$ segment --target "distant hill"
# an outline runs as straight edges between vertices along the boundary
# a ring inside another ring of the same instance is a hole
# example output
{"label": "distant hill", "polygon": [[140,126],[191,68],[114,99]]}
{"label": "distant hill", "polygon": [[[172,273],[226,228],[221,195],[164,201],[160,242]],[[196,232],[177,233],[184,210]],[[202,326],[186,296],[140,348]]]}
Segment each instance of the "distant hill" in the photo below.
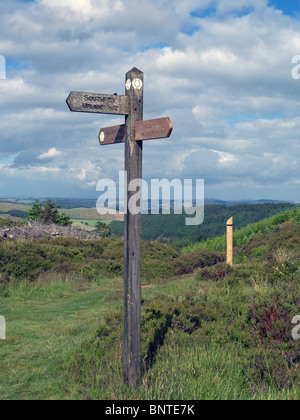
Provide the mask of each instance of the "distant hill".
{"label": "distant hill", "polygon": [[263,199],[255,200],[231,200],[225,201],[221,200],[217,200],[213,198],[208,198],[206,199],[205,200],[205,204],[208,205],[224,205],[231,206],[247,204],[254,204],[252,205],[259,204],[281,204],[279,203],[296,204],[293,202],[278,200]]}
{"label": "distant hill", "polygon": [[[143,216],[143,240],[158,240],[164,242],[170,242],[174,245],[179,246],[185,246],[192,242],[202,240],[211,237],[223,235],[226,229],[226,221],[233,216],[235,229],[239,229],[251,223],[254,223],[296,206],[288,203],[268,203],[262,204],[222,205],[205,205],[205,216],[204,223],[199,226],[186,226],[186,214],[177,215],[173,212],[169,215],[157,214],[159,215],[151,215],[147,214]],[[123,236],[124,225],[123,222],[111,222],[112,233],[118,237]]]}
{"label": "distant hill", "polygon": [[[154,209],[161,213],[162,209],[169,208],[170,203],[163,201],[151,203],[151,201],[143,201],[143,208],[144,214],[143,219],[143,240],[177,241],[179,240],[183,243],[175,243],[179,246],[185,246],[189,244],[189,241],[201,240],[211,236],[220,235],[224,233],[226,218],[234,216],[235,227],[240,228],[250,223],[253,223],[294,206],[296,204],[277,202],[274,200],[267,200],[263,199],[255,201],[248,200],[236,201],[225,201],[212,198],[207,198],[205,201],[205,219],[203,225],[194,227],[185,225],[186,216],[184,211],[182,215],[174,215],[174,209],[182,208],[182,201],[174,200],[171,201],[171,215],[152,215],[147,213]],[[123,222],[124,217],[122,213],[100,216],[97,212],[96,207],[96,199],[80,199],[75,198],[69,199],[51,198],[54,203],[60,206],[61,212],[65,213],[82,228],[89,230],[93,229],[96,221],[101,220],[107,223],[112,222],[113,234],[118,237],[123,236],[124,227]],[[5,218],[9,217],[13,220],[19,220],[27,217],[27,213],[32,206],[35,200],[33,198],[23,199],[14,198],[0,200],[0,217]],[[120,202],[117,207],[122,211],[122,203]],[[45,202],[46,198],[40,201]]]}

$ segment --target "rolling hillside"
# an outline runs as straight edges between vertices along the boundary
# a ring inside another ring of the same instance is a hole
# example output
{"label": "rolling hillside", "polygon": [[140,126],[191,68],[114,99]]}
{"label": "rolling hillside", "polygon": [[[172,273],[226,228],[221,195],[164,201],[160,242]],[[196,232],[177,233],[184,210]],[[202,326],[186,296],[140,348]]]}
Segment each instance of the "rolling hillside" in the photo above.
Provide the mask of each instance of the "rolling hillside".
{"label": "rolling hillside", "polygon": [[[192,245],[194,242],[213,237],[223,235],[226,230],[226,221],[233,216],[235,229],[240,229],[248,225],[295,207],[295,205],[284,203],[268,203],[264,204],[249,204],[232,206],[210,205],[205,206],[205,218],[203,224],[199,226],[186,226],[186,214],[178,215],[173,214],[169,215],[143,215],[143,240],[157,240],[170,243],[177,246],[181,246]],[[119,237],[123,236],[124,226],[122,222],[111,222],[112,233]]]}
{"label": "rolling hillside", "polygon": [[222,262],[198,269],[192,278],[170,284],[163,289],[153,290],[143,304],[142,313],[142,336],[144,364],[144,373],[142,386],[135,390],[122,386],[122,345],[122,310],[106,315],[105,321],[90,340],[83,343],[69,358],[65,367],[69,395],[74,398],[93,399],[115,399],[218,400],[273,399],[300,400],[300,378],[299,374],[300,342],[292,337],[292,319],[300,312],[300,220],[294,219],[280,226],[279,230],[256,238],[236,249],[236,264],[232,270]]}
{"label": "rolling hillside", "polygon": [[[95,207],[74,207],[76,208],[60,208],[58,212],[67,214],[74,222],[82,228],[89,230],[94,230],[89,228],[94,225],[99,220],[110,223],[112,221],[121,221],[125,218],[122,214],[110,215],[106,215],[100,216],[97,211]],[[17,220],[27,217],[27,213],[31,208],[33,204],[24,204],[16,202],[11,202],[0,200],[0,218],[10,217],[13,220]],[[95,201],[93,201],[94,206],[95,206]],[[84,224],[87,223],[90,227]],[[66,205],[68,203],[61,203]],[[71,205],[69,202],[69,206]]]}
{"label": "rolling hillside", "polygon": [[[224,262],[225,252],[197,249],[184,252],[165,244],[143,242],[143,265],[142,346],[144,365],[143,382],[139,388],[133,389],[122,385],[122,265],[123,247],[120,239],[87,242],[71,239],[54,239],[22,242],[10,241],[0,243],[0,314],[7,319],[7,341],[0,341],[0,399],[141,399],[154,400],[215,399],[254,400],[267,399],[300,400],[300,380],[299,371],[300,351],[299,342],[292,337],[292,318],[300,312],[299,288],[300,280],[300,219],[298,210],[288,219],[287,212],[277,216],[277,228],[263,233],[256,230],[256,225],[252,225],[252,239],[247,238],[235,248],[234,268],[229,268]],[[269,219],[264,225],[274,226],[274,220]]]}

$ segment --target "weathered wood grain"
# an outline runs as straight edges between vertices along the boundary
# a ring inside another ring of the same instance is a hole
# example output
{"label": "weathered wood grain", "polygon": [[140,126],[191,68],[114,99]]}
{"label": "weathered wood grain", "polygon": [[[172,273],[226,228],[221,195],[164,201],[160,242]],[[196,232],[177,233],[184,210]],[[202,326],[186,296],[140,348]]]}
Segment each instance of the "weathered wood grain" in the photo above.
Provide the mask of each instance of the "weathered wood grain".
{"label": "weathered wood grain", "polygon": [[[164,118],[156,119],[145,121],[139,121],[135,123],[135,141],[141,141],[155,139],[167,138],[170,137],[173,130],[173,126],[169,117]],[[101,129],[99,135],[99,140],[101,146],[105,145],[116,144],[125,142],[125,125],[119,125]]]}
{"label": "weathered wood grain", "polygon": [[99,135],[99,141],[101,146],[106,145],[116,144],[125,142],[125,124],[123,125],[114,126],[110,127],[101,129]]}
{"label": "weathered wood grain", "polygon": [[230,264],[228,265],[233,266],[233,217],[227,221],[227,264]]}
{"label": "weathered wood grain", "polygon": [[[128,204],[130,200],[135,193],[127,190],[127,196],[124,233],[124,345],[123,362],[124,382],[132,386],[137,386],[141,380],[142,371],[141,348],[141,273],[142,249],[142,211],[138,214],[133,214],[129,211]],[[126,119],[125,164],[125,171],[127,171],[127,187],[132,180],[142,179],[142,168],[143,142],[135,142],[135,122],[143,120],[143,84],[144,76],[142,72],[135,68],[126,74],[126,93],[129,99],[130,107],[130,112]],[[140,204],[142,208],[142,201]]]}
{"label": "weathered wood grain", "polygon": [[169,117],[157,119],[152,120],[136,122],[135,127],[135,138],[137,141],[155,139],[167,138],[170,137],[173,130],[173,126]]}
{"label": "weathered wood grain", "polygon": [[81,112],[90,113],[107,114],[124,115],[128,115],[129,111],[129,104],[128,97],[124,96],[101,94],[80,92],[76,92],[72,91],[69,95],[67,99],[67,103],[69,107],[72,112]]}

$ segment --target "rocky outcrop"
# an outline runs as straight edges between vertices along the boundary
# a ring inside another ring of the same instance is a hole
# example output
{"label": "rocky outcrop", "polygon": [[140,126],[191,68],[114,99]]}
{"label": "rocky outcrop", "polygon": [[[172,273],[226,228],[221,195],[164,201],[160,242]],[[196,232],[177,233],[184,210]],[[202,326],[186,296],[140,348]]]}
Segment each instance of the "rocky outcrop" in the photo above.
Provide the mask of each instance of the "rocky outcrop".
{"label": "rocky outcrop", "polygon": [[68,226],[61,226],[53,224],[49,224],[49,225],[36,222],[31,222],[22,226],[9,228],[5,227],[0,227],[0,242],[6,239],[14,239],[18,240],[21,239],[25,240],[36,239],[42,239],[46,237],[70,237],[83,240],[99,240],[100,236],[97,234],[92,232],[88,232],[82,229],[76,227]]}

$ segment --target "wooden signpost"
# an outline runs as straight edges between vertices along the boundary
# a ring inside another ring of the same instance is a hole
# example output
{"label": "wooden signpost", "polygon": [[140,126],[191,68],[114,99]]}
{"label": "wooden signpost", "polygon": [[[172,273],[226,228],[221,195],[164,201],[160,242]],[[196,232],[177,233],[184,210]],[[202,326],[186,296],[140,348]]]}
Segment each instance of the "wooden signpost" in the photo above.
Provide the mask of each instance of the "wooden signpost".
{"label": "wooden signpost", "polygon": [[92,93],[71,92],[67,100],[70,110],[74,112],[81,112],[122,115],[126,117],[124,125],[101,129],[99,136],[100,145],[105,145],[125,142],[125,170],[127,174],[127,196],[125,200],[127,208],[125,212],[124,243],[124,329],[123,366],[124,382],[135,387],[141,380],[142,373],[141,350],[141,272],[142,250],[142,201],[140,205],[141,210],[139,214],[131,214],[128,208],[129,199],[137,192],[128,191],[130,182],[137,179],[142,180],[142,164],[143,140],[154,139],[169,137],[172,133],[173,127],[169,118],[165,118],[143,122],[143,100],[144,74],[139,70],[134,68],[126,74],[126,96],[96,94]]}
{"label": "wooden signpost", "polygon": [[228,265],[233,266],[233,217],[227,221],[227,264],[230,264]]}
{"label": "wooden signpost", "polygon": [[129,115],[129,102],[127,96],[122,96],[101,94],[89,93],[75,92],[71,92],[67,99],[67,103],[69,107],[72,112],[98,113],[102,114]]}
{"label": "wooden signpost", "polygon": [[[140,121],[136,122],[135,127],[135,140],[138,141],[154,139],[169,138],[173,130],[173,126],[169,117],[168,117],[146,121]],[[114,127],[104,128],[100,129],[99,138],[100,145],[107,145],[120,143],[125,142],[125,125],[114,126]]]}

